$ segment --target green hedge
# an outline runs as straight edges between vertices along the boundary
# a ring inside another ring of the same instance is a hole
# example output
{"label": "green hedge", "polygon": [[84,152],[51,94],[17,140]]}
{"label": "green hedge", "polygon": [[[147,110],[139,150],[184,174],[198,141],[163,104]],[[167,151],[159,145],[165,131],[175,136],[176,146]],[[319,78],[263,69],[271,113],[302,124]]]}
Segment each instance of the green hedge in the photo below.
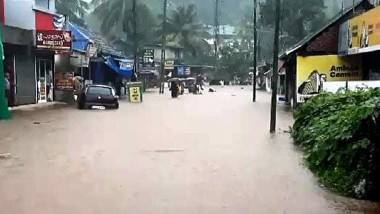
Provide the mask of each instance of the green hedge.
{"label": "green hedge", "polygon": [[307,165],[319,178],[321,183],[328,188],[339,193],[357,198],[378,199],[380,194],[380,178],[379,174],[380,162],[380,155],[379,151],[380,139],[380,89],[373,89],[365,91],[347,92],[334,94],[330,93],[322,94],[311,99],[300,107],[295,113],[295,121],[292,131],[292,135],[296,143],[304,152]]}

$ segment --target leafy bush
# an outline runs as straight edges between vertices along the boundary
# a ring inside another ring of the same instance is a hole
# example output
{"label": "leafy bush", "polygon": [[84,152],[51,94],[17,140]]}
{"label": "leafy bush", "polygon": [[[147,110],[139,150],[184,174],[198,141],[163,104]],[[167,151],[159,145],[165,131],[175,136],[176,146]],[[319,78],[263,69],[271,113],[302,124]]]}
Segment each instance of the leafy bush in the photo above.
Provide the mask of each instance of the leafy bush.
{"label": "leafy bush", "polygon": [[360,198],[378,198],[380,194],[380,155],[379,151],[380,139],[380,89],[372,89],[365,91],[358,91],[354,92],[350,91],[336,94],[328,93],[322,94],[311,99],[300,107],[295,113],[295,121],[292,131],[292,135],[296,143],[305,153],[305,159],[308,166],[320,179],[321,183],[332,190],[343,194],[349,196]]}

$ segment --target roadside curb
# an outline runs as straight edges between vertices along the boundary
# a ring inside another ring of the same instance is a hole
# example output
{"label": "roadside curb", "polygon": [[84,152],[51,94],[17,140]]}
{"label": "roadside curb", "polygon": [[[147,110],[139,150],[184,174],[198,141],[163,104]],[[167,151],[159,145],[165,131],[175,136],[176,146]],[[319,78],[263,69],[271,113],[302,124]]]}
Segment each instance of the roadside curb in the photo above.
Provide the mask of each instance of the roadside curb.
{"label": "roadside curb", "polygon": [[50,103],[32,104],[28,105],[18,106],[9,108],[9,109],[12,113],[23,112],[40,111],[38,110],[52,109],[65,107],[70,105],[70,104],[62,102],[52,102]]}

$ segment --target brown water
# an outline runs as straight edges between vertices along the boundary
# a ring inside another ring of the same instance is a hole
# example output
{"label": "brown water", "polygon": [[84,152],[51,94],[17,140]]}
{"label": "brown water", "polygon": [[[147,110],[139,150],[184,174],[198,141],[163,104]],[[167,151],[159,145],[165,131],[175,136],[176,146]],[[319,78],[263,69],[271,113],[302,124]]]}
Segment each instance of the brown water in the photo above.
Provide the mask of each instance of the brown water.
{"label": "brown water", "polygon": [[62,214],[72,213],[79,214],[113,213],[164,214],[180,214],[265,213],[271,214],[280,213],[380,213],[378,205],[374,203],[351,200],[333,195],[320,188],[314,176],[303,166],[301,154],[296,151],[288,134],[284,132],[292,123],[291,114],[279,108],[278,117],[279,123],[277,136],[268,134],[269,124],[269,95],[265,93],[258,93],[258,103],[252,104],[250,90],[237,87],[216,88],[217,92],[200,95],[186,95],[176,99],[171,99],[168,93],[163,96],[151,92],[145,95],[143,104],[132,105],[122,101],[120,111],[80,111],[70,107],[16,113],[14,120],[0,123],[0,153],[8,153],[12,156],[0,160],[0,213],[15,214],[43,214],[47,213]]}

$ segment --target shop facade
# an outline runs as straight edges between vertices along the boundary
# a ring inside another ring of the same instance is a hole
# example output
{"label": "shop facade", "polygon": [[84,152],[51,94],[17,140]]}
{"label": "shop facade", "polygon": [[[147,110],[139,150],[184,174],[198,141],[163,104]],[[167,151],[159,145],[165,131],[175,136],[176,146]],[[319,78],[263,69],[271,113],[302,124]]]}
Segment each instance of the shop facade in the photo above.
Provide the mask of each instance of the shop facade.
{"label": "shop facade", "polygon": [[[65,30],[66,21],[64,16],[55,13],[54,0],[46,1],[46,4],[36,4],[31,0],[20,1],[12,0],[4,1],[3,7],[0,8],[0,15],[3,26],[5,59],[4,69],[8,76],[11,84],[11,94],[8,102],[12,106],[49,102],[55,100],[55,55],[69,53],[71,50],[71,36],[70,32]],[[23,15],[19,15],[21,11]]]}
{"label": "shop facade", "polygon": [[366,75],[363,64],[363,59],[356,56],[339,55],[339,44],[341,27],[340,26],[352,18],[373,8],[373,5],[367,0],[362,0],[343,12],[324,27],[314,34],[306,38],[280,56],[281,66],[279,69],[285,69],[285,101],[289,104],[295,107],[300,103],[304,102],[311,97],[316,95],[323,91],[328,86],[333,88],[335,84],[340,86],[348,81],[353,81],[364,80]]}

